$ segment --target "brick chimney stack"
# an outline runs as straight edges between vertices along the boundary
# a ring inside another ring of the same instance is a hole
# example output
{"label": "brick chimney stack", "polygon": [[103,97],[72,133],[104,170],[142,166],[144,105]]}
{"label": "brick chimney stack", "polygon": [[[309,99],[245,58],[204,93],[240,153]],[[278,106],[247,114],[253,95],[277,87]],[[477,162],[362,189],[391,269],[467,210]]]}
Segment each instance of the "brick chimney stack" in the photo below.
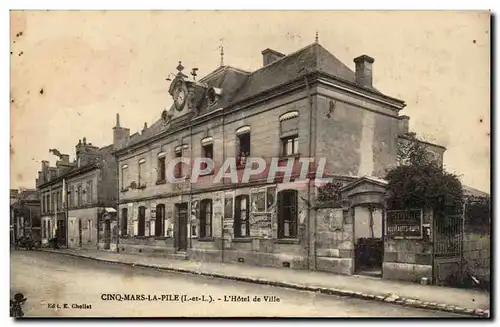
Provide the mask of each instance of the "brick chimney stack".
{"label": "brick chimney stack", "polygon": [[409,133],[409,123],[410,117],[408,116],[403,115],[398,117],[398,127],[399,135],[404,135],[408,133]]}
{"label": "brick chimney stack", "polygon": [[372,67],[374,62],[373,58],[367,55],[362,55],[354,59],[355,65],[355,82],[360,86],[366,88],[373,88],[373,80]]}

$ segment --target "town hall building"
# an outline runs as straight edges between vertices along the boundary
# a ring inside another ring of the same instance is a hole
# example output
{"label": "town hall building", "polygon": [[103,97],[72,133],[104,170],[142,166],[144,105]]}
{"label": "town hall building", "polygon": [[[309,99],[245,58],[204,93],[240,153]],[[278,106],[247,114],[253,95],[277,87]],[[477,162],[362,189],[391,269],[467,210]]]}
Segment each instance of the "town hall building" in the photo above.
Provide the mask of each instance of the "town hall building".
{"label": "town hall building", "polygon": [[[174,102],[170,109],[158,113],[158,120],[134,136],[118,122],[114,130],[115,155],[119,172],[117,225],[119,230],[118,251],[207,261],[314,270],[351,274],[360,272],[363,268],[356,253],[357,245],[367,239],[377,239],[383,250],[383,218],[386,169],[395,166],[398,146],[408,132],[408,117],[400,114],[405,105],[403,101],[382,93],[373,86],[374,59],[367,55],[354,58],[355,70],[349,68],[321,45],[316,42],[288,55],[270,49],[262,51],[263,66],[251,73],[225,64],[198,80],[194,70],[189,78],[181,61],[177,68],[178,74],[171,82],[169,92]],[[247,184],[240,179],[251,157],[264,158],[267,172],[271,168],[272,158],[279,158],[280,165],[291,164],[294,168],[289,182],[279,173],[270,181],[267,174],[252,176]],[[316,175],[319,158],[325,158],[322,177],[331,177],[340,197],[336,204],[327,207],[319,201]],[[383,265],[381,257],[375,266],[390,276],[393,269],[417,269],[423,277],[430,274],[426,260]],[[213,158],[214,170],[192,181],[194,158]],[[238,181],[227,178],[216,181],[217,171],[229,157],[235,159]],[[303,158],[316,158],[307,172],[307,182],[296,183],[301,171],[295,166]],[[184,179],[182,183],[169,183],[167,172],[174,158],[190,158],[191,164],[180,163],[174,166],[175,177]],[[436,159],[442,164],[444,147],[428,144]]]}

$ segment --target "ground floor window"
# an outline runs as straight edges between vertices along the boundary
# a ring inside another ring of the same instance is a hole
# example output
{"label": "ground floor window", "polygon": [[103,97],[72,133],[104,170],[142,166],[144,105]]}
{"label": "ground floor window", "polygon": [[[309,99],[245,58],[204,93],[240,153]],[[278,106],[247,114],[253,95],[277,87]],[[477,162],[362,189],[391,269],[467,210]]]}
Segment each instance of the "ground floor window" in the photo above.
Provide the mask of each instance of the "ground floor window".
{"label": "ground floor window", "polygon": [[127,235],[128,233],[128,210],[127,208],[123,208],[121,211],[121,223],[122,221],[121,228],[121,235]]}
{"label": "ground floor window", "polygon": [[200,237],[211,237],[212,235],[212,200],[208,199],[206,199],[201,201],[200,210]]}
{"label": "ground floor window", "polygon": [[159,237],[164,235],[164,231],[165,211],[165,206],[164,204],[160,204],[156,206],[155,228],[155,236]]}
{"label": "ground floor window", "polygon": [[138,231],[137,236],[145,236],[145,207],[141,206],[138,211]]}
{"label": "ground floor window", "polygon": [[278,193],[278,238],[297,238],[297,198],[298,198],[296,190],[283,190]]}
{"label": "ground floor window", "polygon": [[243,237],[249,237],[249,195],[240,195],[235,198],[235,206],[234,229],[234,238]]}

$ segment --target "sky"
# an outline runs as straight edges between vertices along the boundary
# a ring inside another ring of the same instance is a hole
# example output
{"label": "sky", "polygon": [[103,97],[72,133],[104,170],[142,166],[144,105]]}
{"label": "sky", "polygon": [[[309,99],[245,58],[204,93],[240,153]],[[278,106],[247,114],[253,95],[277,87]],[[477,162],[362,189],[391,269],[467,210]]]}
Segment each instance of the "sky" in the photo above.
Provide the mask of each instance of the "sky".
{"label": "sky", "polygon": [[209,11],[12,11],[10,16],[11,102],[11,188],[26,187],[32,189],[43,159],[54,165],[57,159],[47,151],[52,147],[74,158],[75,145],[84,137],[94,145],[105,146],[112,143],[112,128],[119,112],[121,125],[130,128],[132,133],[140,131],[146,122],[150,126],[172,102],[166,79],[181,60],[188,72],[196,66],[200,78],[219,67],[220,62],[219,45],[224,44],[224,64],[251,71],[262,67],[262,50],[269,48],[287,54],[313,43],[317,31],[320,44],[354,70],[353,58],[365,53],[374,58],[373,85],[384,94],[406,101],[407,107],[399,113],[410,116],[410,129],[428,141],[447,147],[444,158],[445,169],[461,176],[462,183],[490,193],[490,24],[488,12],[409,12],[257,11],[235,12]]}

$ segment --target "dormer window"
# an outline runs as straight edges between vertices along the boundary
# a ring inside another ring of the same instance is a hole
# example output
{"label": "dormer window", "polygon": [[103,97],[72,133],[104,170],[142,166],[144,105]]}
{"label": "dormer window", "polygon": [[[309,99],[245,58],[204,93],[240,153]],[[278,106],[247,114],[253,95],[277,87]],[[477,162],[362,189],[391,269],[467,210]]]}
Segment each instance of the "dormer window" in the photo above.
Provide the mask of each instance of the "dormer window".
{"label": "dormer window", "polygon": [[209,89],[207,95],[209,101],[209,105],[215,104],[220,97],[222,90],[217,88],[212,87],[212,88]]}

